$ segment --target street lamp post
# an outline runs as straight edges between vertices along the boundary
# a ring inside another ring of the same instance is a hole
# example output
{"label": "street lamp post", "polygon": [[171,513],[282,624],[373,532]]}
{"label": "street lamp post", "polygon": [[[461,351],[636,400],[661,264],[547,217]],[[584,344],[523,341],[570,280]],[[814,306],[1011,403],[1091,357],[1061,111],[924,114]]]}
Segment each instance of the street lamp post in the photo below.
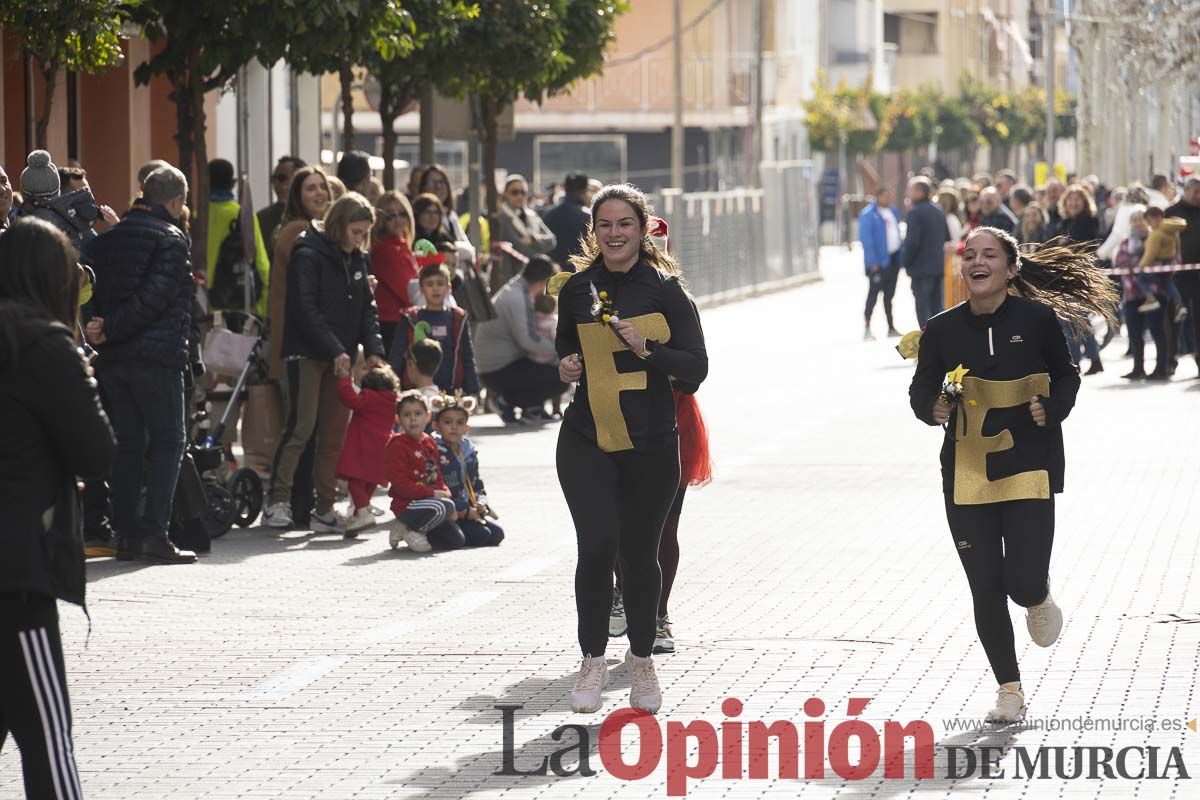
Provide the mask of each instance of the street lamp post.
{"label": "street lamp post", "polygon": [[1043,47],[1045,52],[1046,74],[1045,78],[1046,94],[1046,121],[1045,160],[1047,164],[1048,174],[1052,175],[1055,158],[1055,144],[1056,138],[1055,121],[1055,100],[1056,68],[1055,25],[1057,17],[1052,0],[1045,0],[1043,19]]}

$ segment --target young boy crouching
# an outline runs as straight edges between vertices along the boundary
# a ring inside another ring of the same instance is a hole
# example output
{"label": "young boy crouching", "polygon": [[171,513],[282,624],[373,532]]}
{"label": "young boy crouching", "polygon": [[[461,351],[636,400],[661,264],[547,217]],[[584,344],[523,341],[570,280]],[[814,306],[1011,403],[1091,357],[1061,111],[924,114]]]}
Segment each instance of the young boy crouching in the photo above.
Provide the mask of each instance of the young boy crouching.
{"label": "young boy crouching", "polygon": [[446,484],[450,490],[456,511],[456,519],[468,546],[492,546],[500,544],[504,537],[504,531],[488,516],[494,516],[489,508],[484,485],[480,477],[477,450],[467,435],[470,429],[469,417],[475,406],[474,398],[457,395],[437,398],[433,401],[433,424],[440,457],[440,465]]}

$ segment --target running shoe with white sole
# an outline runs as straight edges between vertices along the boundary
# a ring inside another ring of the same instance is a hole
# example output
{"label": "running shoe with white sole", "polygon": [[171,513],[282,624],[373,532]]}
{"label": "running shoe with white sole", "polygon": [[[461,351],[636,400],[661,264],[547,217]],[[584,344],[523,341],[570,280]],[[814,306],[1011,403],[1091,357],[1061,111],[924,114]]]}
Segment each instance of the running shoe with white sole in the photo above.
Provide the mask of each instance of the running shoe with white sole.
{"label": "running shoe with white sole", "polygon": [[667,654],[675,652],[675,644],[671,627],[671,623],[668,617],[664,615],[657,618],[656,634],[652,652],[655,654]]}
{"label": "running shoe with white sole", "polygon": [[409,531],[407,527],[400,521],[396,520],[393,524],[389,532],[389,547],[394,550],[398,549],[401,543],[405,541],[405,538]]}
{"label": "running shoe with white sole", "polygon": [[332,508],[323,514],[315,512],[311,515],[310,522],[310,529],[314,532],[337,533],[344,533],[343,521],[336,512]]}
{"label": "running shoe with white sole", "polygon": [[262,515],[261,521],[264,526],[277,529],[288,529],[292,527],[294,523],[290,504],[286,502],[278,502],[269,505]]}
{"label": "running shoe with white sole", "polygon": [[1056,641],[1060,634],[1063,624],[1063,615],[1061,610],[1048,592],[1046,598],[1041,604],[1027,608],[1027,628],[1034,643],[1042,647],[1049,647]]}
{"label": "running shoe with white sole", "polygon": [[370,507],[364,507],[358,509],[352,514],[344,519],[344,535],[349,538],[353,538],[358,533],[366,529],[373,527],[376,523],[375,515],[371,513]]}
{"label": "running shoe with white sole", "polygon": [[612,596],[608,631],[610,637],[618,637],[624,635],[627,630],[627,621],[623,601],[622,593],[614,588]]}
{"label": "running shoe with white sole", "polygon": [[985,721],[989,723],[1009,724],[1021,722],[1025,719],[1027,711],[1024,694],[1019,682],[1014,682],[999,685],[996,706],[985,716]]}
{"label": "running shoe with white sole", "polygon": [[602,706],[602,692],[607,683],[608,674],[606,662],[603,656],[597,657],[585,656],[581,662],[580,669],[573,688],[570,694],[570,703],[572,710],[578,713],[594,713]]}
{"label": "running shoe with white sole", "polygon": [[662,692],[654,668],[652,657],[636,657],[630,649],[626,654],[625,663],[631,679],[631,687],[629,704],[633,708],[644,710],[650,713],[656,713],[662,705]]}
{"label": "running shoe with white sole", "polygon": [[409,549],[414,552],[423,553],[431,552],[433,549],[425,534],[419,531],[407,530],[403,536],[404,540],[408,545]]}

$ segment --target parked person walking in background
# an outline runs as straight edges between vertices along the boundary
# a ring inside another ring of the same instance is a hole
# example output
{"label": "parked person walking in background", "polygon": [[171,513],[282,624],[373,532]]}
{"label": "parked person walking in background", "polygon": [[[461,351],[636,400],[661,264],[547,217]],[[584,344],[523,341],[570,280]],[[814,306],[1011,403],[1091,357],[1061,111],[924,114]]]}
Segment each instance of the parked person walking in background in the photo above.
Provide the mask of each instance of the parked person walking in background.
{"label": "parked person walking in background", "polygon": [[923,329],[928,319],[943,310],[943,292],[945,245],[949,240],[949,231],[944,212],[931,202],[932,185],[928,178],[919,176],[910,180],[907,193],[911,207],[906,218],[907,226],[902,259],[910,278],[915,301],[918,324]]}
{"label": "parked person walking in background", "polygon": [[875,200],[859,214],[859,234],[863,249],[864,265],[869,286],[864,315],[865,319],[864,340],[871,341],[875,338],[871,330],[871,320],[877,299],[881,293],[889,336],[900,336],[894,324],[892,302],[900,269],[902,242],[897,211],[892,207],[893,193],[889,186],[881,186],[877,191]]}

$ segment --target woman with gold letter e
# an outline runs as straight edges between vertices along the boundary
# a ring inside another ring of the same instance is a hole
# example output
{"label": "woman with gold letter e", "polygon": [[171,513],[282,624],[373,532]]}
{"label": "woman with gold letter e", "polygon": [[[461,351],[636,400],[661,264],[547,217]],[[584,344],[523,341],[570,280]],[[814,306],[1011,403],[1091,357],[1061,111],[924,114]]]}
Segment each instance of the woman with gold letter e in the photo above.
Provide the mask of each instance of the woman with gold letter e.
{"label": "woman with gold letter e", "polygon": [[988,227],[975,229],[965,240],[961,271],[970,299],[931,319],[920,340],[917,368],[909,390],[912,409],[921,421],[947,428],[941,454],[946,513],[953,539],[972,592],[977,631],[999,686],[997,702],[986,721],[1007,724],[1023,720],[1026,712],[1007,600],[1027,608],[1027,627],[1033,642],[1046,648],[1055,642],[1062,627],[1062,613],[1049,593],[1048,574],[1054,527],[1054,494],[1063,491],[1064,453],[1061,425],[1073,407],[1080,381],[1058,318],[1080,329],[1092,312],[1102,315],[1115,325],[1116,291],[1086,246],[1044,247],[1033,255],[1020,254],[1015,238],[1000,230]]}
{"label": "woman with gold letter e", "polygon": [[630,706],[655,713],[663,698],[652,662],[661,577],[658,560],[659,539],[680,483],[680,459],[673,382],[696,387],[707,377],[708,361],[698,313],[683,285],[677,262],[655,246],[647,234],[650,211],[645,196],[631,185],[608,185],[593,198],[592,225],[581,253],[571,259],[577,271],[552,282],[560,297],[556,344],[563,382],[580,381],[574,400],[564,416],[556,457],[559,480],[577,530],[578,559],[575,580],[579,643],[584,656],[570,700],[574,711],[588,713],[599,710],[607,677],[606,651],[614,563],[620,558],[630,647],[624,661],[631,680]]}

